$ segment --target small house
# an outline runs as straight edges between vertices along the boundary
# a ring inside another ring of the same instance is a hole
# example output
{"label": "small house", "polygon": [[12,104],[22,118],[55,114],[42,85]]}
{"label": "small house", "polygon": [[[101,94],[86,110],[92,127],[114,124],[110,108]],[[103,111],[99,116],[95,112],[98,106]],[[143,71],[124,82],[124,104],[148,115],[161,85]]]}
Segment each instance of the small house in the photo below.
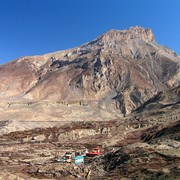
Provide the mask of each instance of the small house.
{"label": "small house", "polygon": [[76,165],[81,164],[85,163],[84,162],[84,156],[75,156],[74,159],[74,161]]}

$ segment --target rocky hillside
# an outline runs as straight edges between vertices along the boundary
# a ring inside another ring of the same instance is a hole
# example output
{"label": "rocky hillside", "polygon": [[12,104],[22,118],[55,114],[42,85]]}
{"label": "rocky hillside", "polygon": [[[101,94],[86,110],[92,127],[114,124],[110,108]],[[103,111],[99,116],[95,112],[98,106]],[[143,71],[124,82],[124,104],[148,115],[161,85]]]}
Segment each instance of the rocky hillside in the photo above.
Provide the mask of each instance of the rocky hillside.
{"label": "rocky hillside", "polygon": [[168,48],[161,46],[157,44],[151,29],[146,29],[139,27],[133,27],[126,30],[111,30],[92,41],[73,49],[51,53],[39,56],[25,57],[16,60],[7,64],[0,66],[0,99],[7,101],[16,101],[22,100],[27,102],[42,101],[47,100],[55,102],[78,102],[85,101],[90,104],[99,108],[123,115],[127,115],[138,108],[161,92],[165,92],[180,85],[180,57]]}

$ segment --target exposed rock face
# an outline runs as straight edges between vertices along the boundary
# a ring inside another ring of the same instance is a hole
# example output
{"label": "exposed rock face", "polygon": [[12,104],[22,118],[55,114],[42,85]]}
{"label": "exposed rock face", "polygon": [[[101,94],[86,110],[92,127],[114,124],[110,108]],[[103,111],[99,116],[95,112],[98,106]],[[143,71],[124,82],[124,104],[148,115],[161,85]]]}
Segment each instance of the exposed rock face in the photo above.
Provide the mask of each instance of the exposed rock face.
{"label": "exposed rock face", "polygon": [[25,57],[4,65],[0,67],[0,98],[9,100],[20,98],[30,101],[50,100],[51,101],[85,101],[93,102],[99,107],[113,112],[117,112],[125,115],[130,113],[160,92],[164,92],[180,85],[180,58],[171,50],[157,44],[151,30],[138,27],[133,27],[126,30],[111,30],[94,40],[79,47],[64,51],[47,54],[41,56]]}

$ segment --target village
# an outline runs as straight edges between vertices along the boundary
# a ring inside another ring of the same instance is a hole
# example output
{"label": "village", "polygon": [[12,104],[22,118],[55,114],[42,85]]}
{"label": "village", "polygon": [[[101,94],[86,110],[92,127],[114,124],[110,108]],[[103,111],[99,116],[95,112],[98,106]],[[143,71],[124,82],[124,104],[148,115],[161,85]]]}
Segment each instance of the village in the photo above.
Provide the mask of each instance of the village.
{"label": "village", "polygon": [[[54,152],[44,151],[41,155],[42,159],[39,159],[39,161],[33,161],[29,162],[27,161],[25,162],[29,164],[29,168],[27,168],[26,173],[32,175],[30,176],[39,177],[45,177],[52,178],[54,177],[59,178],[62,176],[73,177],[78,178],[82,177],[87,179],[90,177],[91,171],[89,164],[95,158],[99,156],[104,154],[104,149],[100,146],[93,148],[88,149],[82,145],[69,144],[64,146],[58,145],[55,151]],[[53,171],[55,172],[52,176],[51,172]]]}
{"label": "village", "polygon": [[66,152],[64,156],[58,159],[56,159],[57,162],[70,163],[75,163],[76,165],[83,164],[86,162],[88,162],[88,160],[96,156],[102,155],[103,154],[103,150],[100,148],[94,148],[90,151],[89,152],[87,148],[85,151],[78,152],[74,151],[72,151]]}
{"label": "village", "polygon": [[[87,179],[91,176],[91,171],[90,164],[94,158],[97,158],[102,155],[106,152],[108,152],[108,150],[100,145],[98,146],[92,146],[81,144],[73,144],[69,143],[65,144],[44,142],[36,142],[32,140],[31,142],[25,142],[21,144],[18,142],[7,142],[3,144],[3,148],[1,148],[1,153],[0,170],[8,169],[12,174],[7,175],[13,179],[12,173],[13,174],[17,174],[21,176],[21,177],[28,178],[30,177],[39,178],[61,179],[65,177],[74,178],[79,178],[81,177]],[[112,150],[114,148],[109,148]]]}

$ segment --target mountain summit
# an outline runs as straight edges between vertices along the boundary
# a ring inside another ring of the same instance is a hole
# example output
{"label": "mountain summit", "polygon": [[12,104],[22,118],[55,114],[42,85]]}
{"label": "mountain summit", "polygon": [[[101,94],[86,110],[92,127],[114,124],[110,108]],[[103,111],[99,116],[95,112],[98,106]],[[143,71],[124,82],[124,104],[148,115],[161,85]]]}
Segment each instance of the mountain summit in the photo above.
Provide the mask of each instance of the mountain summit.
{"label": "mountain summit", "polygon": [[132,27],[126,30],[115,30],[113,29],[107,32],[103,35],[102,34],[102,39],[107,42],[112,41],[110,40],[115,40],[115,39],[122,42],[123,41],[131,40],[135,39],[139,39],[144,41],[148,43],[151,42],[153,42],[155,39],[151,29],[147,29],[137,26],[133,27]]}
{"label": "mountain summit", "polygon": [[180,85],[180,58],[171,50],[156,43],[152,30],[136,26],[125,30],[111,30],[102,35],[90,42],[78,47],[68,50],[60,51],[39,56],[25,57],[16,60],[0,67],[0,98],[3,100],[14,101],[18,100],[29,101],[42,101],[47,100],[55,102],[63,101],[64,102],[85,102],[90,105],[106,110],[123,115],[129,114],[161,92],[165,92]]}

